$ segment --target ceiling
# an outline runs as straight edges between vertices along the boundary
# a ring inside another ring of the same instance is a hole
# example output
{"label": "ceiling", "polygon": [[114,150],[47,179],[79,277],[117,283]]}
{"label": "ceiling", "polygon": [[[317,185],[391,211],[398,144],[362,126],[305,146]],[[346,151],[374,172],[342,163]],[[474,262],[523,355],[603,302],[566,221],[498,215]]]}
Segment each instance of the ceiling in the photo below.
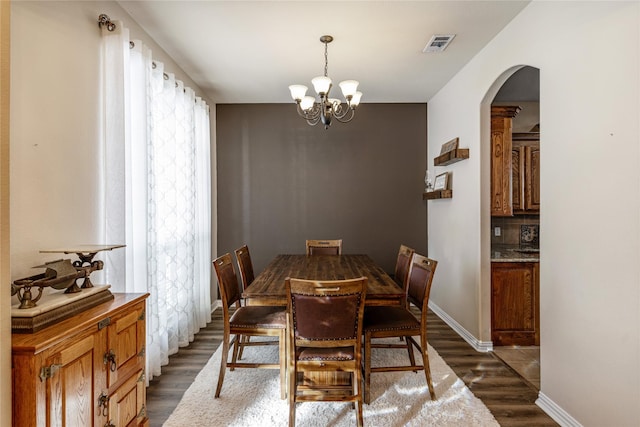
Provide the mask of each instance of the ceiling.
{"label": "ceiling", "polygon": [[[214,103],[292,103],[287,85],[303,84],[309,87],[309,94],[314,94],[310,80],[324,72],[324,46],[318,39],[325,34],[333,35],[334,41],[328,45],[328,75],[334,82],[333,96],[342,97],[337,83],[348,78],[360,81],[363,103],[427,102],[442,87],[509,22],[527,5],[529,1],[325,1],[118,1],[131,16],[181,67]],[[426,53],[421,52],[434,34],[457,34],[444,52]]]}

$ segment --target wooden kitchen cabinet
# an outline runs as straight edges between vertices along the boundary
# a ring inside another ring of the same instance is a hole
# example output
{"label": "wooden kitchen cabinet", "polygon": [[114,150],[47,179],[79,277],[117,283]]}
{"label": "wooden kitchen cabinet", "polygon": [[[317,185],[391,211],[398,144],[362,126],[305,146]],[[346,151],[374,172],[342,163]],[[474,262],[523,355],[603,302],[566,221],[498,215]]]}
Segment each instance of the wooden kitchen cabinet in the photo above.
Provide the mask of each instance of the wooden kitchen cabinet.
{"label": "wooden kitchen cabinet", "polygon": [[512,198],[513,214],[539,214],[540,208],[540,154],[539,133],[528,133],[526,134],[513,134],[512,141]]}
{"label": "wooden kitchen cabinet", "polygon": [[512,182],[512,119],[520,112],[520,107],[516,106],[491,106],[491,216],[512,216],[513,212],[512,197],[513,197]]}
{"label": "wooden kitchen cabinet", "polygon": [[12,334],[12,372],[13,426],[110,426],[117,427],[147,425],[144,369],[145,365],[145,300],[149,294],[114,294],[115,298],[51,326],[31,334]]}
{"label": "wooden kitchen cabinet", "polygon": [[508,345],[539,345],[540,332],[539,317],[539,262],[492,262],[491,271],[492,275],[491,288],[491,331],[493,345],[497,346]]}

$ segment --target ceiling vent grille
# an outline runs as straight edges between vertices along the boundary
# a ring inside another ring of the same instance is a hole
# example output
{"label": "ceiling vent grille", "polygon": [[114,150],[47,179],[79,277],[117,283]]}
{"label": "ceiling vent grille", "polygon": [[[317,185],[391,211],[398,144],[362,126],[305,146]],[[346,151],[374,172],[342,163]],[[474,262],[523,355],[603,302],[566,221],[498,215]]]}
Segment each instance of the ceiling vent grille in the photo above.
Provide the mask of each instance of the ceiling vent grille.
{"label": "ceiling vent grille", "polygon": [[431,39],[428,43],[423,50],[423,53],[434,52],[439,52],[444,51],[449,44],[455,36],[455,33],[450,35],[433,35]]}

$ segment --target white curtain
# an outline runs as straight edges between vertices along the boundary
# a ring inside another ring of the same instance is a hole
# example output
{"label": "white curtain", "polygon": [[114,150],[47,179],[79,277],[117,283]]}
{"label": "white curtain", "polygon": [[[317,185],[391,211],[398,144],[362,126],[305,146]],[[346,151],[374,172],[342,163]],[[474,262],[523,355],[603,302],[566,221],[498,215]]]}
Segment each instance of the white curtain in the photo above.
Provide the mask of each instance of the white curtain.
{"label": "white curtain", "polygon": [[209,107],[193,91],[165,70],[163,64],[152,59],[152,52],[138,40],[129,41],[127,29],[118,22],[114,32],[103,29],[105,97],[105,242],[126,242],[126,249],[120,258],[115,251],[106,260],[107,279],[116,291],[151,293],[147,305],[147,379],[160,374],[162,365],[168,364],[168,356],[192,341],[198,330],[211,320],[211,257],[210,146]]}

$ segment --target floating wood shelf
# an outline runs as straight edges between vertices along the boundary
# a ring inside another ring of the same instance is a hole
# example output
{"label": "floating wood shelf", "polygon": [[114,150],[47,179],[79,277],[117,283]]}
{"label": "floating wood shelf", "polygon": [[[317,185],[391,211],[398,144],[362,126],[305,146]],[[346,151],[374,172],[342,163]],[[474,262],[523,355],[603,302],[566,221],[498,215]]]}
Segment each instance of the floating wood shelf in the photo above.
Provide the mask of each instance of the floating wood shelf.
{"label": "floating wood shelf", "polygon": [[433,190],[435,191],[427,192],[423,193],[423,199],[426,200],[439,199],[452,198],[452,190]]}
{"label": "floating wood shelf", "polygon": [[445,166],[469,158],[469,148],[464,148],[462,149],[456,149],[446,153],[434,158],[434,166]]}

